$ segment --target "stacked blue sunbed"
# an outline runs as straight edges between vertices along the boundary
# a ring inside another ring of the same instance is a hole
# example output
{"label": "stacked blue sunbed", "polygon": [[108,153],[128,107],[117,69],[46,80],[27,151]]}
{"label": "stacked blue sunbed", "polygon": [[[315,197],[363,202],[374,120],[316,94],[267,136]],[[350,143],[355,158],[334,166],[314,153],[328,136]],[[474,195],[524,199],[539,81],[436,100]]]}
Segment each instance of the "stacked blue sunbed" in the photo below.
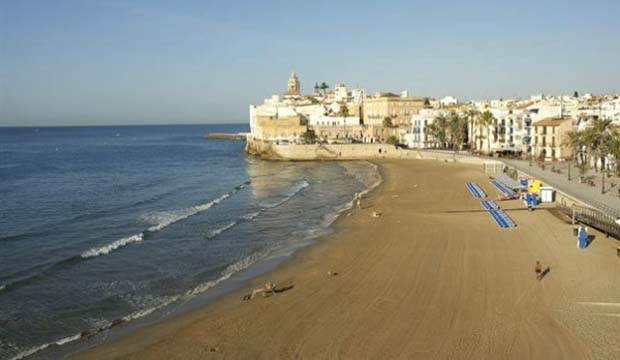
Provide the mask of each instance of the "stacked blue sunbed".
{"label": "stacked blue sunbed", "polygon": [[494,186],[503,194],[506,196],[510,197],[514,197],[516,194],[513,190],[502,183],[498,181],[492,179],[491,184]]}
{"label": "stacked blue sunbed", "polygon": [[488,211],[495,221],[500,228],[504,228],[515,227],[516,223],[502,210],[500,208],[498,204],[493,201],[489,200],[481,200],[480,202],[484,209]]}
{"label": "stacked blue sunbed", "polygon": [[499,207],[494,201],[488,200],[481,200],[481,204],[485,210],[495,210],[499,209]]}
{"label": "stacked blue sunbed", "polygon": [[467,182],[466,185],[467,187],[475,198],[485,198],[486,196],[486,194],[476,183],[472,182]]}
{"label": "stacked blue sunbed", "polygon": [[515,227],[516,225],[512,219],[502,210],[500,209],[496,209],[498,210],[489,210],[489,212],[496,222],[500,228],[504,228]]}

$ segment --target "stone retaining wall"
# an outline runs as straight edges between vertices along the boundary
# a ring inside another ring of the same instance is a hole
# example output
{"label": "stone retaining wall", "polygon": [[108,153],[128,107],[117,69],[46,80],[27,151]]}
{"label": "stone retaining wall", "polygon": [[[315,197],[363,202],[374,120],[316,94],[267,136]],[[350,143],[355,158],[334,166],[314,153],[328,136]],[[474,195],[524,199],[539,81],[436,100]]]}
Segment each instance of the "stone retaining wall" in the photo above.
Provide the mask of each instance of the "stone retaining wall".
{"label": "stone retaining wall", "polygon": [[307,161],[314,160],[343,160],[400,159],[423,159],[436,160],[450,162],[460,162],[474,164],[482,164],[486,159],[464,154],[455,154],[454,152],[407,149],[398,148],[392,145],[386,144],[310,144],[306,145],[296,144],[276,144],[252,140],[248,140],[246,147],[246,153],[267,159],[276,160]]}

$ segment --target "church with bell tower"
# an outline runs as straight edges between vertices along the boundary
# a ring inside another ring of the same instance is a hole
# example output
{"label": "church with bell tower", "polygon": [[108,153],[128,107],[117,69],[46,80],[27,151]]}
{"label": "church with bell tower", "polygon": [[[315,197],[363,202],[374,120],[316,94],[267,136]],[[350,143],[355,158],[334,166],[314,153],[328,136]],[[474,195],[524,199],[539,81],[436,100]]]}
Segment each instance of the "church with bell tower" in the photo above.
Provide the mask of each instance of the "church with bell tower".
{"label": "church with bell tower", "polygon": [[300,96],[300,84],[295,72],[292,72],[292,73],[288,81],[286,93],[285,91],[284,95],[287,96]]}

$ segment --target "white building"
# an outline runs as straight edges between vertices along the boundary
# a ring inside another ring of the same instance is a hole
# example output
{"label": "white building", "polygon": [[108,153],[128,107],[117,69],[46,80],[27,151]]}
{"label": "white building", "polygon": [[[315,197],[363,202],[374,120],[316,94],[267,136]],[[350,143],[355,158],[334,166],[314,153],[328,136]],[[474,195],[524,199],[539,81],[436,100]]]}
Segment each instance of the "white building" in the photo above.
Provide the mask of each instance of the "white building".
{"label": "white building", "polygon": [[[519,154],[528,152],[531,139],[531,119],[528,111],[525,106],[507,106],[508,103],[500,102],[495,103],[500,107],[490,107],[478,110],[481,112],[488,111],[493,115],[493,122],[484,126],[478,122],[474,124],[469,123],[469,141],[472,146],[473,150],[488,154],[503,153],[510,153]],[[512,105],[517,102],[511,102]]]}
{"label": "white building", "polygon": [[447,106],[456,105],[458,104],[458,100],[455,97],[451,96],[447,96],[439,100],[440,104],[443,106]]}
{"label": "white building", "polygon": [[336,102],[340,102],[347,101],[348,99],[348,95],[347,90],[344,84],[340,83],[339,83],[335,85],[334,90],[334,99]]}
{"label": "white building", "polygon": [[435,118],[442,115],[448,116],[449,112],[445,110],[437,109],[421,109],[418,114],[411,115],[411,131],[401,135],[401,142],[410,148],[429,148],[434,146],[433,140],[427,134],[427,127],[432,124]]}

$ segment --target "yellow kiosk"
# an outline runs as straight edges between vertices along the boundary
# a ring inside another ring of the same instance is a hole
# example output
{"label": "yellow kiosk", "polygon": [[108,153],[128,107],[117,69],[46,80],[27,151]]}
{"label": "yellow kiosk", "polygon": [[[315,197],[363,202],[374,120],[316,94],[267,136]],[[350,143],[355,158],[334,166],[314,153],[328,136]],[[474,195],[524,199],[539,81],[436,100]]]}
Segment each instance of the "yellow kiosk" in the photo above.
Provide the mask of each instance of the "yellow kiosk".
{"label": "yellow kiosk", "polygon": [[541,181],[538,179],[534,179],[528,187],[528,192],[531,193],[539,193],[541,185]]}

